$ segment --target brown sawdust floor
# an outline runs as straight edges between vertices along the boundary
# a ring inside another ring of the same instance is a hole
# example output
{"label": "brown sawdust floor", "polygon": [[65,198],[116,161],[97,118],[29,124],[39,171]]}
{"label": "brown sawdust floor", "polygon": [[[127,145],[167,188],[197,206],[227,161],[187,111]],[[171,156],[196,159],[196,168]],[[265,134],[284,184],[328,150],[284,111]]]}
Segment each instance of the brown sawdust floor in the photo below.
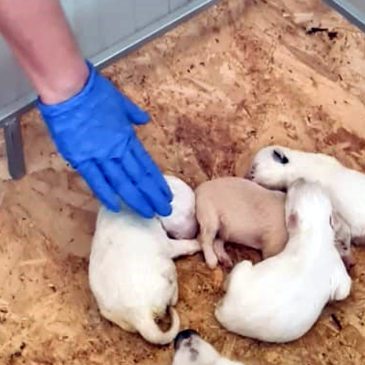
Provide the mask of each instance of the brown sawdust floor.
{"label": "brown sawdust floor", "polygon": [[[293,147],[333,154],[348,166],[365,171],[365,37],[355,28],[317,1],[272,0],[258,1],[223,0],[215,7],[106,69],[105,73],[133,99],[150,111],[154,121],[139,132],[147,147],[164,171],[176,174],[194,185],[213,177],[227,175],[243,176],[253,153],[259,148],[270,143],[284,144]],[[22,181],[5,183],[5,197],[0,210],[0,364],[171,364],[172,347],[159,348],[146,344],[139,336],[127,334],[100,317],[88,287],[87,270],[87,256],[94,225],[97,205],[79,178],[67,168],[55,152],[35,111],[23,116],[23,129],[29,174]],[[278,346],[259,343],[230,334],[219,327],[212,315],[214,306],[221,294],[220,289],[224,274],[220,269],[210,273],[200,255],[178,261],[180,296],[178,307],[184,328],[193,327],[226,355],[254,365],[293,364],[365,364],[365,249],[356,249],[357,264],[353,273],[354,283],[351,297],[342,303],[328,306],[318,323],[304,338],[291,344]],[[258,257],[254,252],[235,248],[232,253],[236,260],[243,257]],[[0,143],[0,175],[6,178],[4,144]],[[321,26],[330,30],[306,35],[306,28]]]}

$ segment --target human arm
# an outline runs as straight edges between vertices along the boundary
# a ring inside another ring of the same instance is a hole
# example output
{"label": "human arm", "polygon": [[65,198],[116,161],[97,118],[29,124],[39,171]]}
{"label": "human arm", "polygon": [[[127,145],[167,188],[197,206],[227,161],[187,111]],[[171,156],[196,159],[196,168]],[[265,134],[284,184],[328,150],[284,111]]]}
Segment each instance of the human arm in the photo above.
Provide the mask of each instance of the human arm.
{"label": "human arm", "polygon": [[119,212],[121,199],[144,217],[152,217],[155,213],[167,216],[171,211],[171,192],[159,170],[136,136],[131,124],[143,124],[148,122],[149,116],[122,94],[90,64],[85,62],[65,18],[59,0],[0,0],[0,30],[39,95],[38,107],[61,154],[83,177],[100,200],[111,210]]}
{"label": "human arm", "polygon": [[32,83],[35,89],[44,103],[53,104],[66,100],[81,90],[88,77],[88,71],[87,67],[65,18],[59,1],[51,0],[0,0],[0,31],[12,50],[21,66]]}

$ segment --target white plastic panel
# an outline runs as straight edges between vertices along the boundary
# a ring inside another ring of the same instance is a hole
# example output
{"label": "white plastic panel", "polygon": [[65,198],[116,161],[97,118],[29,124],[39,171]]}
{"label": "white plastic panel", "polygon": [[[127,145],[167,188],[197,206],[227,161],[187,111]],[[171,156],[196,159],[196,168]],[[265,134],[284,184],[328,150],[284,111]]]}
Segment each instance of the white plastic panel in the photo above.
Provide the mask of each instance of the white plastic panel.
{"label": "white plastic panel", "polygon": [[136,25],[138,30],[146,26],[152,22],[157,20],[161,18],[169,12],[169,0],[135,0],[136,14]]}
{"label": "white plastic panel", "polygon": [[188,2],[189,1],[183,0],[170,0],[170,11],[173,10],[174,10],[182,6]]}
{"label": "white plastic panel", "polygon": [[62,1],[66,13],[83,52],[86,57],[91,57],[102,45],[102,35],[100,31],[99,0],[68,0],[66,1]]}
{"label": "white plastic panel", "polygon": [[2,106],[10,103],[18,98],[23,96],[28,93],[31,88],[26,78],[11,54],[4,41],[0,37],[0,112]]}
{"label": "white plastic panel", "polygon": [[102,43],[106,48],[116,43],[121,39],[131,35],[136,31],[136,15],[135,11],[134,0],[123,0],[123,7],[119,6],[121,0],[109,0],[110,6],[102,8],[99,13],[100,21],[100,32],[102,36]]}
{"label": "white plastic panel", "polygon": [[136,30],[136,5],[134,0],[61,0],[63,7],[73,30],[76,35],[84,55],[89,58],[104,50],[124,38],[133,34]]}

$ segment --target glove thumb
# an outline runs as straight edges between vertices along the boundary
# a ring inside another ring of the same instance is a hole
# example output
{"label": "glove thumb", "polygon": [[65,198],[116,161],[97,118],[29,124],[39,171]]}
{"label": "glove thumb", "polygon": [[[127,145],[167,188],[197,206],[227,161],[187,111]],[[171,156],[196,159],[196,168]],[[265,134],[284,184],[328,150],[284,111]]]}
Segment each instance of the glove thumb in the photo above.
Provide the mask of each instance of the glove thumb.
{"label": "glove thumb", "polygon": [[150,121],[150,117],[148,113],[144,111],[126,97],[124,95],[123,100],[125,106],[125,110],[127,114],[128,117],[133,124],[140,125],[146,124]]}

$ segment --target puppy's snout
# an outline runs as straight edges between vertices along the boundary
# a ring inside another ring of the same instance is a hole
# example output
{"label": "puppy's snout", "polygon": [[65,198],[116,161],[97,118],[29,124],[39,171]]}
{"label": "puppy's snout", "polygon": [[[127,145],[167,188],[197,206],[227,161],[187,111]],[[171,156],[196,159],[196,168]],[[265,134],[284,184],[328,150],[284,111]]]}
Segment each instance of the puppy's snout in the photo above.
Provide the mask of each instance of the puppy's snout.
{"label": "puppy's snout", "polygon": [[199,335],[196,331],[189,329],[185,330],[184,330],[178,333],[174,340],[174,346],[175,350],[178,350],[183,342],[186,340],[190,339],[193,335],[199,336]]}
{"label": "puppy's snout", "polygon": [[253,180],[254,178],[256,166],[255,162],[250,168],[246,174],[245,177],[246,179]]}
{"label": "puppy's snout", "polygon": [[353,267],[356,266],[356,261],[352,254],[351,254],[343,257],[343,261],[348,272],[350,272]]}

